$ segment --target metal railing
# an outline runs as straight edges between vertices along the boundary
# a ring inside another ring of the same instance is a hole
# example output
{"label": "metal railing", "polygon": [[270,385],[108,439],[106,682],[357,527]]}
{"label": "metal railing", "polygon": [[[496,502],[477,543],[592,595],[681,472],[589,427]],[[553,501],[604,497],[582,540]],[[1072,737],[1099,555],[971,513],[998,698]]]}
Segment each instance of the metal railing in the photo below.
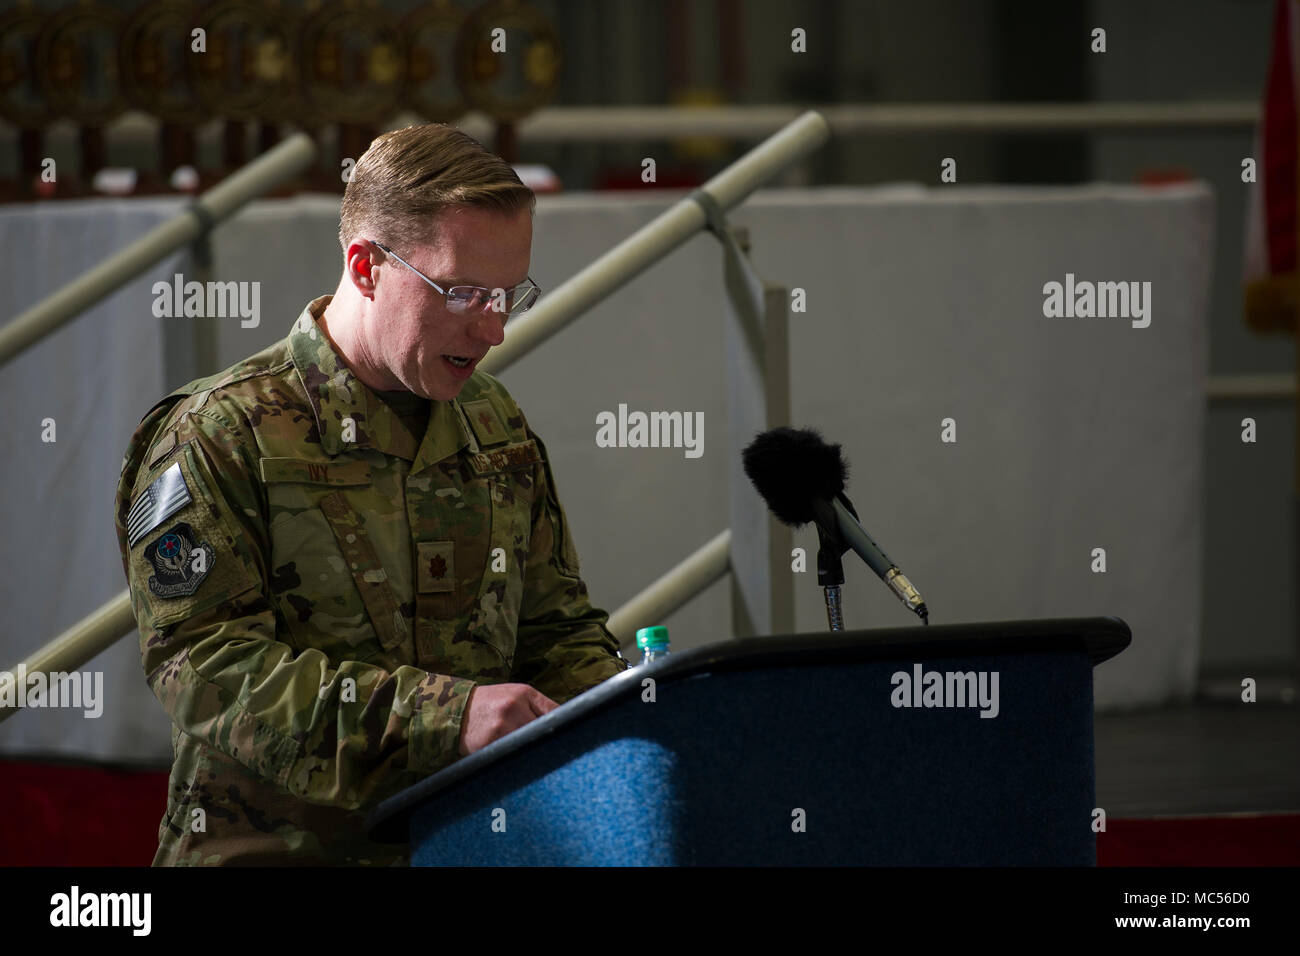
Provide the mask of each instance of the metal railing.
{"label": "metal railing", "polygon": [[[547,295],[512,325],[505,341],[494,349],[479,366],[494,376],[546,339],[705,228],[707,217],[702,205],[691,197],[684,198]],[[704,184],[699,190],[711,197],[724,212],[739,204],[763,183],[820,146],[830,137],[830,129],[823,116],[808,111]]]}
{"label": "metal railing", "polygon": [[726,574],[730,567],[731,531],[726,529],[643,590],[610,615],[607,627],[619,641],[621,647],[628,647],[633,643],[636,630],[649,621],[662,621]]}
{"label": "metal railing", "polygon": [[[31,654],[10,671],[0,671],[0,688],[21,678],[23,674],[67,672],[75,671],[130,632],[135,628],[136,622],[127,591],[123,591],[69,629]],[[12,715],[18,708],[0,707],[0,722]]]}
{"label": "metal railing", "polygon": [[[815,107],[836,138],[880,134],[973,133],[1032,134],[1072,132],[1169,131],[1248,128],[1259,120],[1260,105],[1246,101],[1176,101],[1164,102],[950,103],[829,104]],[[678,137],[702,137],[740,140],[761,138],[769,129],[793,121],[806,107],[775,105],[730,105],[711,107],[555,107],[544,109],[517,124],[520,142],[629,142]],[[486,135],[494,127],[482,116],[471,116],[460,125],[473,135],[480,123]]]}
{"label": "metal railing", "polygon": [[[1063,132],[1181,132],[1189,130],[1236,130],[1254,127],[1260,116],[1260,103],[1247,100],[1182,100],[1170,101],[903,103],[835,104],[733,104],[714,106],[549,106],[538,110],[515,125],[520,143],[544,144],[645,142],[683,137],[703,137],[733,141],[760,141],[810,108],[826,118],[834,138],[959,132],[1002,134],[1055,134]],[[106,128],[113,141],[147,150],[157,139],[159,122],[145,113],[129,112]],[[457,127],[482,142],[490,142],[498,129],[497,119],[475,110],[456,120]],[[215,147],[223,134],[220,123],[213,123],[197,130],[198,143]],[[399,112],[387,123],[388,129],[426,123],[427,119],[413,112]],[[75,130],[51,129],[50,142],[75,146]]]}
{"label": "metal railing", "polygon": [[[310,137],[302,134],[290,138],[196,198],[185,211],[161,224],[0,328],[0,366],[61,327],[175,251],[203,240],[212,229],[253,199],[277,187],[313,162],[318,149]],[[128,591],[124,591],[31,654],[16,667],[0,674],[0,682],[13,680],[15,674],[75,671],[136,627]],[[0,707],[0,722],[13,714],[17,708]]]}
{"label": "metal railing", "polygon": [[253,199],[274,188],[310,164],[318,156],[316,144],[305,134],[296,134],[196,198],[183,213],[160,224],[122,250],[24,312],[0,329],[0,365],[4,364],[175,251],[202,239],[211,229]]}
{"label": "metal railing", "polygon": [[1233,375],[1211,376],[1207,383],[1207,399],[1212,402],[1219,402],[1239,400],[1290,400],[1297,396],[1297,375],[1293,373],[1250,373]]}

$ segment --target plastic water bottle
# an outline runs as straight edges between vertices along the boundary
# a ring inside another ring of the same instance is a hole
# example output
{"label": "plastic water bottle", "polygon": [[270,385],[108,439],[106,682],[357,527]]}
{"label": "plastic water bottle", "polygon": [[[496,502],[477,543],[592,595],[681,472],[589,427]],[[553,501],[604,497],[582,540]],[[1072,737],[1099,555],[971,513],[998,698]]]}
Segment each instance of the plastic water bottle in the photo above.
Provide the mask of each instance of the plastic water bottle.
{"label": "plastic water bottle", "polygon": [[668,628],[661,626],[654,626],[638,629],[636,636],[636,642],[642,653],[641,665],[648,664],[670,654]]}

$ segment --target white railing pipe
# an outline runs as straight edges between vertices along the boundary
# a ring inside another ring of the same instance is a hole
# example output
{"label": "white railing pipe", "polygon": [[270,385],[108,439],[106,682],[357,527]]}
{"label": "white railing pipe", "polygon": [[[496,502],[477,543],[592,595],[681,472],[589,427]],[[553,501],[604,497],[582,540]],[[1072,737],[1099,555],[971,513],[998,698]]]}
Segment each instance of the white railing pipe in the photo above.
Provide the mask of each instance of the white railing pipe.
{"label": "white railing pipe", "polygon": [[[0,671],[0,684],[17,681],[19,677],[36,673],[68,673],[76,671],[136,627],[128,591],[124,591],[84,617],[76,624],[35,651],[18,665],[8,671]],[[0,722],[13,715],[19,708],[0,706]]]}
{"label": "white railing pipe", "polygon": [[691,600],[728,572],[731,531],[727,529],[720,533],[619,608],[610,616],[607,627],[619,641],[621,648],[633,645],[636,632],[641,627],[654,626]]}
{"label": "white railing pipe", "polygon": [[[536,306],[508,326],[504,342],[492,350],[480,366],[485,372],[496,375],[700,231],[706,223],[706,213],[694,199],[684,198],[541,299]],[[700,187],[714,199],[724,212],[742,202],[755,189],[823,144],[831,134],[825,118],[811,110],[777,132]]]}
{"label": "white railing pipe", "polygon": [[184,212],[158,226],[0,328],[0,365],[3,365],[181,247],[188,245],[249,201],[263,195],[313,162],[318,150],[309,135],[296,134],[200,195]]}

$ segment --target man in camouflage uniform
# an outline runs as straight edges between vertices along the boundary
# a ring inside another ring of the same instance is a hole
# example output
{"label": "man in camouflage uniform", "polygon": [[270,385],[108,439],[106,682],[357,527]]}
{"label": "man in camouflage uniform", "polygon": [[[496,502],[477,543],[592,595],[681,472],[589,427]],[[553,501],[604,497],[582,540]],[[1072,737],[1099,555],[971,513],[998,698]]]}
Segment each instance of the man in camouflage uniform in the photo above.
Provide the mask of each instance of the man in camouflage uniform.
{"label": "man in camouflage uniform", "polygon": [[407,862],[409,849],[369,842],[362,823],[374,804],[626,668],[602,612],[590,604],[544,446],[501,384],[474,366],[503,336],[504,321],[535,298],[528,271],[534,198],[510,167],[455,130],[434,124],[385,134],[360,158],[345,194],[340,234],[346,260],[337,292],[309,302],[285,339],[225,371],[180,388],[151,408],[130,440],[117,493],[116,522],[148,682],[173,722],[174,765],[155,864],[394,864]]}

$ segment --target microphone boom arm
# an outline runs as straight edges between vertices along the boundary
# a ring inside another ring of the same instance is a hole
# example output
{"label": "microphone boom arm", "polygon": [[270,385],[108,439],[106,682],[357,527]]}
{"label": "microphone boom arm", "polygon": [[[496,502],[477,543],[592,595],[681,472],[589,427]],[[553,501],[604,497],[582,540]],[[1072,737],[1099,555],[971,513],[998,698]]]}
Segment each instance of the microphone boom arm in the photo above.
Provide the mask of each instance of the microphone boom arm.
{"label": "microphone boom arm", "polygon": [[923,623],[928,624],[928,609],[923,599],[910,582],[862,528],[851,505],[842,493],[830,502],[814,501],[813,506],[819,526],[826,522],[830,522],[840,540],[859,555],[890,588],[904,605],[921,617]]}

